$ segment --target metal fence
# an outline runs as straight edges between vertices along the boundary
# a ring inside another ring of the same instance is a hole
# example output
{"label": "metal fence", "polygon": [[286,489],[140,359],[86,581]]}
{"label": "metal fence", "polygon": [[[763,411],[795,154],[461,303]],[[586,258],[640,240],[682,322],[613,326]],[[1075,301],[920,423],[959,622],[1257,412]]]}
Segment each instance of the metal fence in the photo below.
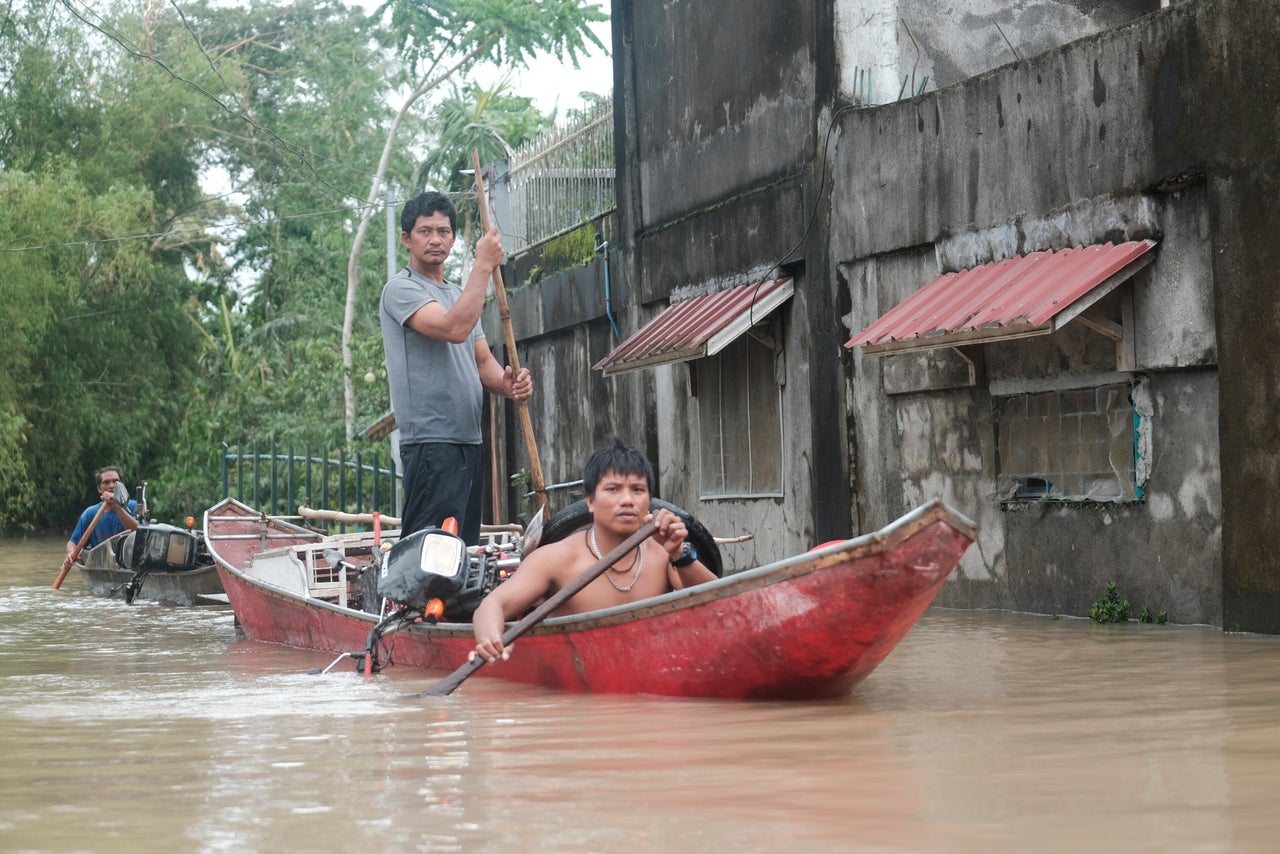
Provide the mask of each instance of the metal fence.
{"label": "metal fence", "polygon": [[[326,454],[296,453],[292,447],[281,450],[273,443],[263,449],[257,442],[248,447],[224,445],[221,463],[222,492],[270,515],[295,515],[299,506],[353,513],[371,513],[375,510],[384,515],[396,515],[398,477],[389,458],[385,462],[377,451],[366,453],[356,452],[349,461],[341,451],[336,460]],[[344,533],[348,527],[344,523],[340,528]]]}
{"label": "metal fence", "polygon": [[505,248],[514,253],[575,227],[616,207],[612,100],[604,99],[583,109],[574,121],[519,147],[512,152],[506,177],[497,192],[506,196],[497,206],[506,212],[507,222],[501,224],[505,237],[510,238]]}

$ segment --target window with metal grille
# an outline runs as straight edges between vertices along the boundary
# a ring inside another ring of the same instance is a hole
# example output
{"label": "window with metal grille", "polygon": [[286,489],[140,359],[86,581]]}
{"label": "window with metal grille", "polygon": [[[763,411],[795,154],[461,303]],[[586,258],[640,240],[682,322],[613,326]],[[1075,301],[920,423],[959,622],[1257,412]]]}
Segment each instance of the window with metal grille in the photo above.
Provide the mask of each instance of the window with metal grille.
{"label": "window with metal grille", "polygon": [[777,355],[773,349],[748,334],[741,337],[719,353],[694,363],[699,422],[700,464],[700,491],[703,498],[782,497],[782,412],[781,389],[775,370]]}
{"label": "window with metal grille", "polygon": [[1053,500],[1110,502],[1139,500],[1142,496],[1137,474],[1137,453],[1140,423],[1128,383],[1089,388],[1008,396],[997,400],[998,459],[999,473],[1007,497],[1014,500],[1048,499]]}

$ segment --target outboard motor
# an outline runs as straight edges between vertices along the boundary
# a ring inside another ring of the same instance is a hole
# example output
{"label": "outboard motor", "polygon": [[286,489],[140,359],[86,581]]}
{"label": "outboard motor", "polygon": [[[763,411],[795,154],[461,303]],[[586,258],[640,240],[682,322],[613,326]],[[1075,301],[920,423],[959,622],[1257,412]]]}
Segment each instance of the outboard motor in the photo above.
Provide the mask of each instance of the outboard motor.
{"label": "outboard motor", "polygon": [[439,528],[429,527],[413,533],[395,543],[385,556],[378,579],[378,595],[414,609],[426,609],[432,600],[451,601],[460,593],[467,579],[470,560],[463,539]]}
{"label": "outboard motor", "polygon": [[[456,622],[469,620],[484,596],[506,579],[519,563],[519,556],[503,554],[498,547],[468,548],[463,540],[450,530],[430,526],[401,538],[373,560],[359,578],[364,610],[380,614],[383,608],[374,603],[382,599],[392,604],[370,631],[363,652],[346,654],[356,659],[356,669],[367,676],[381,669],[380,646],[383,637],[419,621],[434,623],[441,618]],[[331,566],[335,566],[343,559],[336,549],[324,553]],[[371,579],[376,580],[376,590],[371,590]]]}
{"label": "outboard motor", "polygon": [[430,527],[406,536],[395,543],[387,553],[380,569],[377,594],[412,609],[420,609],[430,615],[432,602],[438,599],[442,606],[434,614],[450,620],[468,620],[485,595],[507,576],[506,570],[519,560],[502,560],[495,549],[469,550],[462,539],[440,528]]}
{"label": "outboard motor", "polygon": [[199,541],[195,534],[181,528],[164,524],[141,525],[123,537],[116,555],[117,561],[123,568],[138,571],[159,571],[170,572],[192,570],[196,564]]}
{"label": "outboard motor", "polygon": [[114,546],[117,563],[124,569],[134,571],[131,579],[119,587],[127,604],[132,602],[140,590],[148,572],[180,572],[195,569],[201,540],[192,532],[166,524],[141,525],[118,540],[118,544]]}

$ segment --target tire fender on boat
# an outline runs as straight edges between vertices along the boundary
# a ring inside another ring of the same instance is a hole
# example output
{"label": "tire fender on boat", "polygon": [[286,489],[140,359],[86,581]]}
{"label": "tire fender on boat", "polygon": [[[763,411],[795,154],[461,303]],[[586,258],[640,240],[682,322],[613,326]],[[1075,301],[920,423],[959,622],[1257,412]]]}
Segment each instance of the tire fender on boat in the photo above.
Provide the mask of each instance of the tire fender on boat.
{"label": "tire fender on boat", "polygon": [[[688,531],[688,538],[698,552],[699,560],[718,577],[723,577],[722,556],[713,536],[700,521],[679,506],[658,498],[650,498],[650,511],[655,512],[660,509],[666,509],[680,517]],[[544,545],[562,540],[571,534],[591,526],[592,516],[583,498],[557,512],[544,526],[540,543]]]}

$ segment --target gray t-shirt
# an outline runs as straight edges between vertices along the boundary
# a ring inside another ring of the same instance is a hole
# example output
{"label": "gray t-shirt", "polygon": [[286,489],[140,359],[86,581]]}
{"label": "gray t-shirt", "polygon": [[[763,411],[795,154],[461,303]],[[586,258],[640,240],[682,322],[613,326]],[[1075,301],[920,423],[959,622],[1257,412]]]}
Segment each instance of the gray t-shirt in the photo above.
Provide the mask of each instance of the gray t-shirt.
{"label": "gray t-shirt", "polygon": [[475,357],[475,344],[485,338],[479,321],[466,342],[456,344],[424,335],[405,325],[411,316],[430,301],[439,302],[447,311],[455,304],[461,293],[457,286],[429,279],[405,266],[385,284],[381,297],[380,316],[392,406],[403,444],[422,442],[445,442],[461,444],[478,444],[482,443],[481,420],[484,394]]}

